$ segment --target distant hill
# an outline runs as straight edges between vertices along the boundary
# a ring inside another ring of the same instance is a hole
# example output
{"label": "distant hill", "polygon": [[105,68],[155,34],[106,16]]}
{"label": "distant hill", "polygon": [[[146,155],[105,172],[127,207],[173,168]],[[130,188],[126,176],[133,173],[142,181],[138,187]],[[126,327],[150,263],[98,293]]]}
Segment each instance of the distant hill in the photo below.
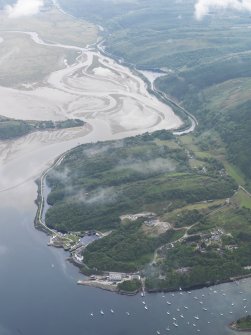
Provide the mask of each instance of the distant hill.
{"label": "distant hill", "polygon": [[196,21],[194,17],[194,0],[178,1],[170,1],[162,0],[155,2],[149,0],[141,1],[111,1],[108,7],[109,1],[98,0],[94,2],[87,0],[74,0],[70,2],[66,0],[60,0],[60,4],[74,15],[84,17],[103,26],[105,30],[103,34],[106,40],[107,51],[140,67],[149,68],[163,68],[169,71],[168,75],[159,79],[156,86],[180,102],[192,113],[196,114],[200,124],[199,133],[212,132],[212,137],[215,130],[219,133],[226,146],[229,160],[237,166],[245,174],[247,186],[250,182],[251,174],[251,149],[249,151],[251,127],[251,60],[250,15],[244,12],[240,13],[228,11],[214,13],[200,22]]}

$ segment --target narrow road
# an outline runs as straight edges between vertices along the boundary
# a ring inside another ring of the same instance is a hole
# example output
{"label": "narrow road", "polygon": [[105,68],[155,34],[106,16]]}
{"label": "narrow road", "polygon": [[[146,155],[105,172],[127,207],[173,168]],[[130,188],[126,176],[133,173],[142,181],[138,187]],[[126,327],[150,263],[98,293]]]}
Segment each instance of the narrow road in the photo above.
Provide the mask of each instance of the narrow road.
{"label": "narrow road", "polygon": [[239,185],[239,189],[243,190],[249,197],[251,197],[251,193],[244,188],[243,186]]}
{"label": "narrow road", "polygon": [[53,235],[57,235],[57,232],[49,228],[43,220],[43,214],[44,204],[45,200],[43,190],[44,192],[44,183],[47,175],[50,171],[56,167],[62,162],[65,157],[72,149],[67,151],[66,152],[59,156],[49,168],[45,170],[41,176],[40,181],[40,191],[39,189],[40,194],[37,196],[40,196],[40,199],[38,205],[37,216],[37,220],[40,225],[49,233]]}

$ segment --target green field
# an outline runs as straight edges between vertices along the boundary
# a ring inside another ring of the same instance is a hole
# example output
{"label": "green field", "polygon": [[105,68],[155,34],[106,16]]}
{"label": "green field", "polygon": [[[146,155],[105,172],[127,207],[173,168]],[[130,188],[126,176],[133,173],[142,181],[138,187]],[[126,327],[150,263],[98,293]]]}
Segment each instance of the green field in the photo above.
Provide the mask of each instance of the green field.
{"label": "green field", "polygon": [[235,196],[234,199],[237,203],[238,205],[242,207],[251,209],[251,196],[244,191],[245,190],[240,189],[239,190]]}

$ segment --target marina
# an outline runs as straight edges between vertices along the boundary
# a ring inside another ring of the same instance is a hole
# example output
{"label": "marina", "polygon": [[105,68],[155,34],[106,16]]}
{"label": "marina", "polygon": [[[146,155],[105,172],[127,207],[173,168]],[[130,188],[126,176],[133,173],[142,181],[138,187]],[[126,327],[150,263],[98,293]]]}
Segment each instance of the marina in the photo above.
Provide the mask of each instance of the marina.
{"label": "marina", "polygon": [[[211,305],[210,309],[203,307],[201,308],[200,300],[198,303],[195,299],[191,299],[188,292],[183,292],[182,297],[178,292],[165,295],[172,297],[172,302],[174,305],[170,311],[165,311],[165,317],[162,308],[166,306],[162,301],[163,295],[157,293],[157,297],[149,294],[145,295],[146,301],[140,299],[139,295],[135,297],[134,301],[135,305],[130,312],[126,310],[125,315],[135,318],[141,318],[142,314],[135,307],[140,305],[141,302],[145,309],[149,310],[149,316],[154,322],[155,310],[156,306],[152,302],[158,300],[158,311],[160,312],[160,316],[159,320],[161,324],[166,322],[166,326],[161,329],[152,330],[152,332],[147,332],[147,334],[160,334],[171,331],[175,334],[184,334],[184,330],[191,332],[201,332],[201,327],[205,328],[205,334],[210,334],[210,326],[212,322],[215,325],[221,322],[221,318],[224,317],[230,323],[233,317],[232,315],[240,312],[241,308],[248,308],[248,304],[243,307],[243,302],[248,302],[248,298],[241,298],[242,292],[236,292],[236,303],[238,307],[234,303],[230,304],[233,310],[229,311],[230,317],[223,314],[225,313],[218,312],[213,303],[215,301],[222,303],[224,302],[228,304],[229,298],[228,296],[232,293],[232,289],[236,287],[232,284],[220,285],[220,291],[214,291],[210,288],[199,290],[198,298],[203,299],[203,303]],[[123,308],[119,308],[116,311],[116,316],[123,319]],[[247,287],[248,283],[246,280],[240,283],[241,286]],[[101,310],[100,313],[102,317],[106,317],[106,310]],[[231,330],[227,328],[227,323],[224,334],[231,334]],[[182,305],[183,300],[190,303],[190,306]],[[151,307],[147,308],[146,300]],[[191,315],[195,311],[199,313],[195,315]],[[114,310],[110,308],[110,312],[113,314]],[[90,313],[91,319],[94,314]],[[183,332],[178,332],[180,328]],[[97,314],[96,320],[99,318]],[[180,311],[183,313],[178,314]]]}

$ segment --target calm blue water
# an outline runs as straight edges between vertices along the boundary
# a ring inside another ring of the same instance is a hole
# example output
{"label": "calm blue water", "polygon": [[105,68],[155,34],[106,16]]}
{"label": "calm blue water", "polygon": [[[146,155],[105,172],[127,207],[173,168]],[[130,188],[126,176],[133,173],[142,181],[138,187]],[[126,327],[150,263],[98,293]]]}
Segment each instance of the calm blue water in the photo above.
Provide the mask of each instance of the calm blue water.
{"label": "calm blue water", "polygon": [[[164,294],[147,295],[143,298],[139,295],[132,297],[123,296],[91,288],[76,285],[76,281],[81,277],[76,268],[66,261],[67,254],[61,250],[46,246],[49,238],[44,234],[35,230],[33,226],[33,220],[36,208],[31,198],[35,193],[36,186],[31,182],[15,190],[0,194],[0,335],[16,334],[35,335],[67,335],[72,334],[97,335],[110,334],[123,335],[142,334],[149,335],[158,333],[184,335],[188,334],[223,335],[232,333],[227,327],[228,323],[244,314],[246,310],[250,313],[251,289],[249,280],[237,284],[226,284],[215,287],[194,291],[190,294],[186,293]],[[146,303],[148,310],[144,309],[142,298]],[[110,313],[110,309],[114,309],[114,314]],[[174,320],[179,326],[173,326]],[[102,308],[104,315],[99,314]],[[90,313],[94,313],[94,317],[90,317]],[[194,319],[198,314],[199,320]],[[165,330],[169,325],[170,331]],[[172,305],[166,304],[168,300]],[[203,307],[209,310],[203,311]],[[126,312],[130,313],[129,317]]]}

